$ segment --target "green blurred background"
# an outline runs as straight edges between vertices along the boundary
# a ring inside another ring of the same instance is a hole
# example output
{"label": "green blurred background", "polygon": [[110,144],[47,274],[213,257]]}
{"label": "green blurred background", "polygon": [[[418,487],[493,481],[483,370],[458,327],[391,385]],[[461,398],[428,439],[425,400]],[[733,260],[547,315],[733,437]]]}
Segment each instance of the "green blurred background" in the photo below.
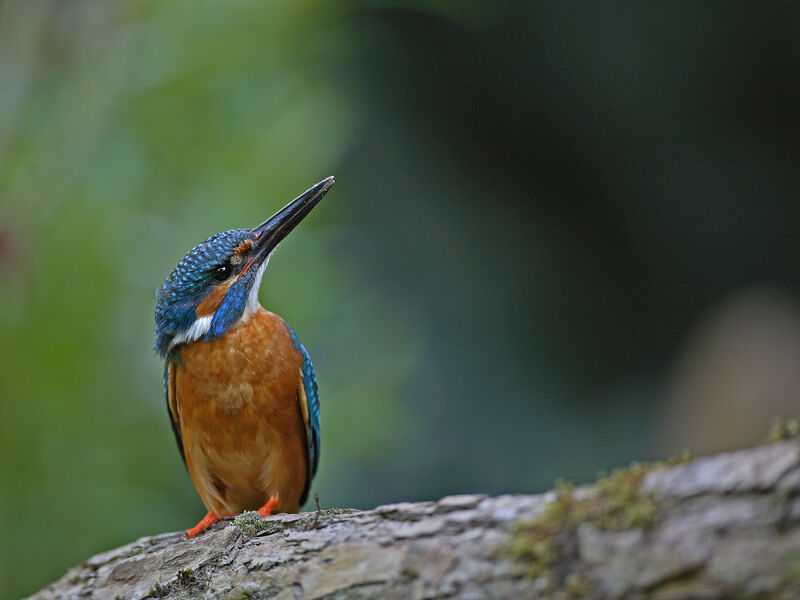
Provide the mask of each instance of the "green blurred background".
{"label": "green blurred background", "polygon": [[188,248],[218,230],[255,225],[318,180],[333,173],[338,185],[274,256],[262,286],[261,302],[291,322],[314,359],[321,391],[324,448],[315,487],[323,506],[363,506],[463,492],[535,492],[548,488],[555,476],[586,482],[600,469],[680,451],[708,452],[758,441],[773,416],[800,413],[800,4],[786,3],[681,2],[651,3],[344,1],[18,1],[0,1],[0,598],[31,593],[90,555],[142,536],[189,527],[204,514],[174,445],[161,388],[161,365],[152,351],[154,291]]}

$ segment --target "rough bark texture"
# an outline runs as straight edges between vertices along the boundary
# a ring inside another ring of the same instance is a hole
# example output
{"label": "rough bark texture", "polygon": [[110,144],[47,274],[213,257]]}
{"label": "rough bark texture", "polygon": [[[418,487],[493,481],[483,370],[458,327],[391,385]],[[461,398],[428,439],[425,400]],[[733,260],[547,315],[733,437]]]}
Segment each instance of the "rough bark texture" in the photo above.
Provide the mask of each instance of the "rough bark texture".
{"label": "rough bark texture", "polygon": [[635,468],[619,472],[596,485],[572,491],[566,486],[539,496],[453,496],[434,502],[393,504],[367,511],[337,510],[276,516],[261,521],[249,513],[235,523],[227,519],[194,539],[184,541],[177,532],[150,537],[93,557],[32,597],[41,600],[60,598],[126,599],[157,598],[241,599],[404,598],[705,598],[800,598],[800,444],[790,440],[741,451],[702,458],[667,467]]}

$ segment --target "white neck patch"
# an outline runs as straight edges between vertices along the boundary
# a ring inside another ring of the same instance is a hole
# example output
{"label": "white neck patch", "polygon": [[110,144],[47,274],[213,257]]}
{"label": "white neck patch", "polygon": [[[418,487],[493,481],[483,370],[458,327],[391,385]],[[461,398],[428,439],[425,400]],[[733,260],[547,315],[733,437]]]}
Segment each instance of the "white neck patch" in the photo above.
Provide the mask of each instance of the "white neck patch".
{"label": "white neck patch", "polygon": [[170,343],[169,349],[179,344],[186,343],[190,343],[195,341],[206,334],[210,328],[213,316],[214,315],[209,315],[196,319],[191,326],[174,337]]}

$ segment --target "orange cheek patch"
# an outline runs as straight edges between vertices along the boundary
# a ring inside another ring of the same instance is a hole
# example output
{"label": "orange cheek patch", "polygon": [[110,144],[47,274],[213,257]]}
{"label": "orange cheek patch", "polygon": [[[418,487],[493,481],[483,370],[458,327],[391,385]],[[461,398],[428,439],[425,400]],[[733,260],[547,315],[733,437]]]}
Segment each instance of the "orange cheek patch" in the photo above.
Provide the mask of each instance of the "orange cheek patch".
{"label": "orange cheek patch", "polygon": [[197,318],[212,315],[222,303],[232,282],[232,281],[215,286],[208,294],[198,305],[195,312]]}

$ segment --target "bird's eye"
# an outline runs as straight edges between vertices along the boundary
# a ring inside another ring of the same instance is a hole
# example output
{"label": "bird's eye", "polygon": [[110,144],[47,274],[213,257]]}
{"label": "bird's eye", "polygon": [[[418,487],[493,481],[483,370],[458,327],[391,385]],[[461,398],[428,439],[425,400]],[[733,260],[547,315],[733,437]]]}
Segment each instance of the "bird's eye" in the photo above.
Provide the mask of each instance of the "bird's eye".
{"label": "bird's eye", "polygon": [[226,263],[217,267],[216,267],[213,273],[213,279],[218,282],[222,282],[226,280],[230,277],[232,270],[232,266],[228,263]]}

